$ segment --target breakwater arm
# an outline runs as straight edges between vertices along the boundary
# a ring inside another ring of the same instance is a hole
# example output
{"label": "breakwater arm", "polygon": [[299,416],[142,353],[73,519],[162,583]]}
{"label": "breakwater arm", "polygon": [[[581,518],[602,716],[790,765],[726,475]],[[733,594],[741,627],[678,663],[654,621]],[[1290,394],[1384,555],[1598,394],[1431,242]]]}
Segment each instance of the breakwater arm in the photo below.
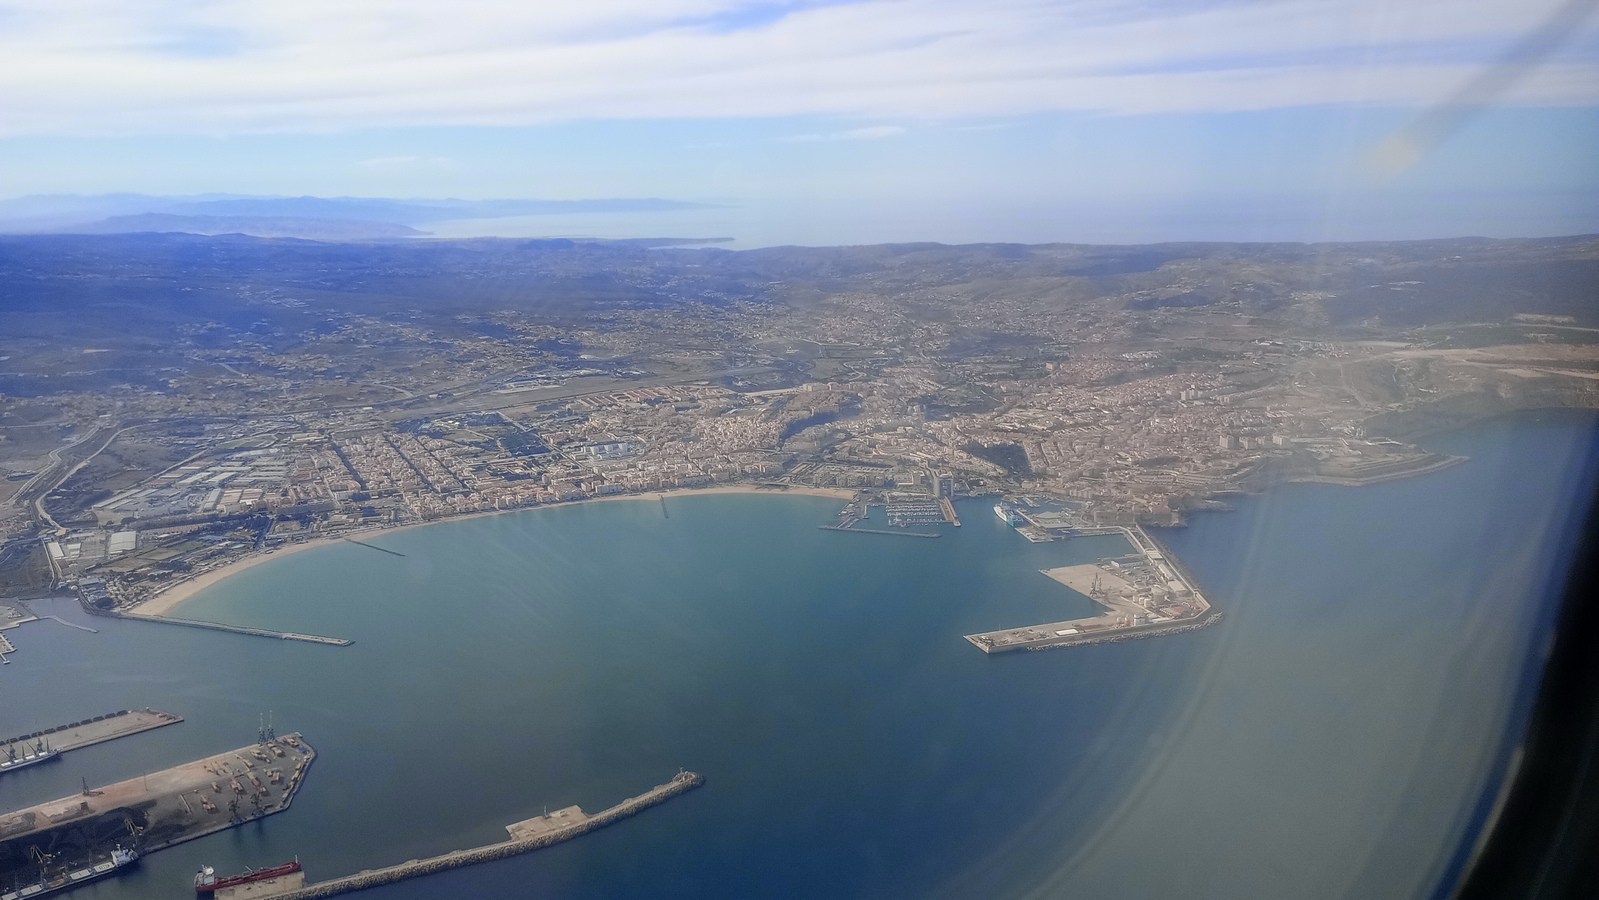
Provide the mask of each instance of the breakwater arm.
{"label": "breakwater arm", "polygon": [[275,900],[309,900],[333,896],[456,868],[526,853],[566,841],[614,823],[702,785],[705,778],[698,773],[683,771],[670,781],[589,817],[578,811],[570,817],[571,823],[542,828],[526,827],[553,817],[546,816],[510,827],[512,835],[534,831],[533,835],[466,850],[459,850],[426,859],[410,861],[381,869],[366,871],[310,885],[273,896]]}
{"label": "breakwater arm", "polygon": [[233,625],[165,616],[123,612],[112,610],[93,610],[94,614],[100,616],[175,625],[254,636],[338,646],[350,646],[355,642],[350,639],[301,633],[276,631],[268,629]]}
{"label": "breakwater arm", "polygon": [[352,538],[343,536],[342,540],[352,544],[358,545],[363,547],[399,557],[404,557],[405,554]]}
{"label": "breakwater arm", "polygon": [[880,529],[862,528],[840,525],[821,525],[817,527],[823,530],[835,531],[858,534],[874,534],[926,538],[940,538],[940,533],[933,533],[909,531],[895,531]]}

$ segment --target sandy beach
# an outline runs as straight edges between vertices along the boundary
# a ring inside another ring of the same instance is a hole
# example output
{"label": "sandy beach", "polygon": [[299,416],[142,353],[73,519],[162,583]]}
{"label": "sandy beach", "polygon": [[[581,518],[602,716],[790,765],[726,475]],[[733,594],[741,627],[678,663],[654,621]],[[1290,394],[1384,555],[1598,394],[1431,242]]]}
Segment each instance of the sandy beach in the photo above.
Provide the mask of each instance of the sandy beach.
{"label": "sandy beach", "polygon": [[651,500],[691,495],[724,494],[757,494],[818,496],[844,500],[851,500],[855,494],[853,490],[809,487],[769,488],[750,485],[721,485],[704,488],[679,488],[666,491],[615,495],[554,504],[484,511],[392,527],[374,527],[350,530],[339,536],[321,537],[280,546],[271,553],[254,553],[232,562],[171,585],[150,598],[122,611],[126,615],[141,617],[159,617],[169,615],[181,604],[197,594],[250,567],[308,549],[342,542],[346,536],[356,538],[484,517],[590,503]]}

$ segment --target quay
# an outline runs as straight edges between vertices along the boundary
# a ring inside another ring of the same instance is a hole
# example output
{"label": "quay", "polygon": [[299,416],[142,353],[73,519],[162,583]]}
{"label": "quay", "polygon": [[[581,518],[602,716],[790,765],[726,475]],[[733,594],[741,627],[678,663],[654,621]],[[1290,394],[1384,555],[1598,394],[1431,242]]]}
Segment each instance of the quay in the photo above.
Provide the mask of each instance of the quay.
{"label": "quay", "polygon": [[45,740],[55,750],[62,752],[89,746],[184,721],[182,717],[172,713],[147,708],[138,710],[122,710],[84,720],[0,740],[0,756],[4,755],[8,746]]}
{"label": "quay", "polygon": [[355,642],[350,639],[292,632],[281,632],[268,629],[233,625],[165,616],[111,611],[102,611],[97,614],[118,618],[169,624],[248,635],[336,646],[351,646]]}
{"label": "quay", "polygon": [[1040,570],[1044,575],[1100,604],[1104,612],[1090,617],[965,635],[965,639],[987,654],[1077,646],[1197,630],[1220,620],[1187,570],[1138,525],[1092,528],[1093,533],[1121,533],[1134,552],[1117,560]]}
{"label": "quay", "polygon": [[120,842],[146,854],[288,809],[316,754],[297,734],[288,734],[126,781],[44,803],[0,817],[0,873],[14,873],[23,881],[39,867],[31,848],[52,848],[49,867],[76,866],[92,859],[91,850]]}
{"label": "quay", "polygon": [[838,525],[819,525],[819,529],[850,533],[887,535],[926,538],[938,538],[942,536],[938,533],[930,533],[910,531],[895,531],[880,529],[859,528],[850,526]]}
{"label": "quay", "polygon": [[672,780],[593,815],[585,814],[579,806],[573,806],[507,826],[509,840],[465,850],[458,850],[430,858],[417,860],[298,887],[287,883],[277,892],[258,891],[248,896],[281,900],[312,900],[364,889],[443,871],[521,854],[558,844],[614,823],[702,785],[705,779],[699,773],[680,771]]}

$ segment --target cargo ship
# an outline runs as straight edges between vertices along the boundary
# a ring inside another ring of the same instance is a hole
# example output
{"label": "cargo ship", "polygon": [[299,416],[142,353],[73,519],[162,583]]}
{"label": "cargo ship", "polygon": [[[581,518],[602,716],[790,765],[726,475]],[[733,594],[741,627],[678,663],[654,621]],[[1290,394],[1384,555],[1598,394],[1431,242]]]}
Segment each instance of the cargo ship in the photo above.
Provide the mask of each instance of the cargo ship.
{"label": "cargo ship", "polygon": [[197,894],[208,895],[220,889],[256,882],[291,874],[301,870],[301,863],[296,859],[287,863],[263,869],[247,869],[244,873],[220,878],[216,877],[214,867],[208,866],[201,868],[194,878],[194,886]]}
{"label": "cargo ship", "polygon": [[137,852],[117,845],[109,858],[97,863],[92,863],[76,870],[64,871],[54,877],[46,876],[40,881],[0,895],[0,900],[31,900],[75,887],[108,875],[134,862],[139,858]]}
{"label": "cargo ship", "polygon": [[62,751],[47,746],[41,741],[35,745],[31,752],[25,752],[29,749],[24,745],[25,754],[19,757],[14,746],[8,746],[5,759],[0,759],[0,773],[10,772],[57,758]]}

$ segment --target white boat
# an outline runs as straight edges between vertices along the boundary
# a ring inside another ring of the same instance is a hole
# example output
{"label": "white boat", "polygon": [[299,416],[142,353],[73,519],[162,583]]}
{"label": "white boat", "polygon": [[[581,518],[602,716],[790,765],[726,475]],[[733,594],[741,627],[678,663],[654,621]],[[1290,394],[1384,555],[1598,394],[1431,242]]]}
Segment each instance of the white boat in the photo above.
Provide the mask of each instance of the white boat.
{"label": "white boat", "polygon": [[[8,746],[5,758],[0,758],[0,773],[9,772],[51,760],[59,756],[61,751],[47,746],[40,742],[30,751],[19,757],[14,746]],[[29,750],[25,745],[24,750]]]}
{"label": "white boat", "polygon": [[1024,522],[1014,509],[1002,502],[993,507],[996,516],[1008,525],[1015,526],[1022,524]]}

